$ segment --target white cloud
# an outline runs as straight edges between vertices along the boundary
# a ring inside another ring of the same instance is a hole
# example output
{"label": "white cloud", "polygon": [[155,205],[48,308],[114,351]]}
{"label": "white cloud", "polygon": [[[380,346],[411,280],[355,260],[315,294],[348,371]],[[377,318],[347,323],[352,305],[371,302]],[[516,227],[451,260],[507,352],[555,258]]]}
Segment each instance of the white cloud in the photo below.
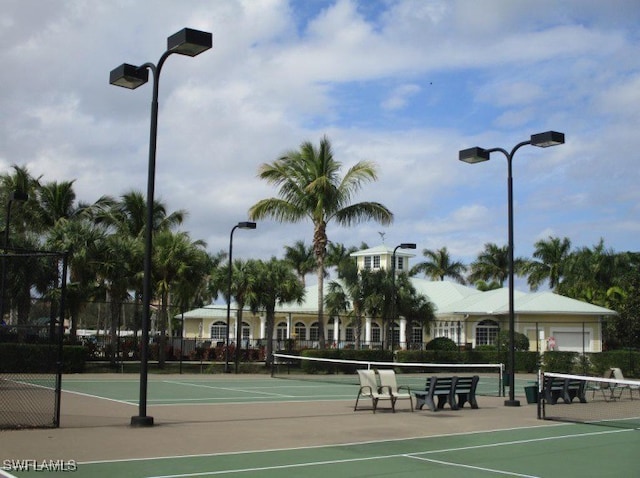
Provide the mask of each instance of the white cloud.
{"label": "white cloud", "polygon": [[[640,85],[640,49],[637,36],[640,11],[635,1],[616,0],[613,5],[595,1],[444,1],[401,0],[392,2],[340,1],[222,0],[214,2],[155,0],[152,22],[145,2],[84,0],[75,2],[25,0],[5,2],[0,23],[3,94],[0,98],[0,165],[6,172],[12,163],[27,164],[34,175],[48,181],[74,179],[79,198],[84,201],[146,187],[151,84],[130,91],[108,85],[108,72],[121,63],[157,62],[169,35],[186,26],[213,31],[214,49],[194,58],[171,56],[163,68],[160,90],[156,194],[172,209],[186,208],[191,213],[186,225],[193,237],[206,239],[212,252],[225,248],[231,226],[245,217],[250,204],[276,192],[256,178],[258,166],[307,140],[317,141],[326,133],[333,142],[337,158],[347,164],[370,158],[379,165],[380,181],[365,187],[355,200],[379,200],[396,214],[395,225],[385,228],[371,223],[347,230],[332,226],[329,233],[349,245],[379,243],[378,231],[386,230],[388,240],[413,240],[422,248],[447,246],[453,254],[471,258],[487,242],[506,243],[506,169],[502,157],[474,167],[457,162],[457,150],[474,145],[511,147],[536,132],[553,129],[567,133],[567,144],[552,149],[522,148],[514,164],[518,249],[524,251],[550,230],[590,245],[603,236],[614,249],[637,249],[630,232],[638,228],[637,157],[640,141],[636,131]],[[281,255],[284,245],[298,239],[311,240],[311,224],[283,225],[267,221],[245,237],[246,253],[260,256]]]}

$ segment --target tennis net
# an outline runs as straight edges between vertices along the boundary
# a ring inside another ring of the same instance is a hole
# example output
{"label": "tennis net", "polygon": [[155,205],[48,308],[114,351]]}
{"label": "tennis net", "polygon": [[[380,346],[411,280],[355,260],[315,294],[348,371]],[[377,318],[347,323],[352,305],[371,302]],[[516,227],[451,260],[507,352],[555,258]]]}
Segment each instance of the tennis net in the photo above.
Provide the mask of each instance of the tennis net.
{"label": "tennis net", "polygon": [[467,376],[478,375],[479,379],[476,394],[488,396],[504,396],[503,379],[504,365],[497,363],[461,364],[453,363],[415,363],[368,361],[299,356],[278,353],[273,353],[272,376],[273,378],[315,381],[320,381],[341,384],[360,385],[356,370],[361,369],[394,369],[398,385],[407,386],[414,390],[424,390],[428,378],[434,376]]}
{"label": "tennis net", "polygon": [[540,374],[539,387],[540,406],[539,411],[539,418],[549,420],[599,424],[627,428],[640,428],[640,381],[634,380],[574,375],[569,374],[545,372]]}

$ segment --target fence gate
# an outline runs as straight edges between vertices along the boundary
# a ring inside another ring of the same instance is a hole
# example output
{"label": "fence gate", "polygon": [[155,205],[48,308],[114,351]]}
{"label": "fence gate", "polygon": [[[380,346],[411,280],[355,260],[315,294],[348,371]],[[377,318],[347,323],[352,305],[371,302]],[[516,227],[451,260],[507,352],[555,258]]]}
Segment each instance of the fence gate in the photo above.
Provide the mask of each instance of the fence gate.
{"label": "fence gate", "polygon": [[0,257],[0,429],[39,428],[59,427],[60,421],[61,380],[63,367],[64,318],[67,265],[67,254],[59,252],[14,250],[8,249]]}

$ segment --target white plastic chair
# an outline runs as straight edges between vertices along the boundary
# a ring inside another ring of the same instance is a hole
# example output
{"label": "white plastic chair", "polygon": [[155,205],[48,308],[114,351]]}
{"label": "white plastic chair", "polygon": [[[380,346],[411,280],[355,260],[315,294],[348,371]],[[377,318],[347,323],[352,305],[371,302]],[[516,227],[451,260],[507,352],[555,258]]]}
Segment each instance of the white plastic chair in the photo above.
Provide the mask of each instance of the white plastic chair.
{"label": "white plastic chair", "polygon": [[[633,392],[637,391],[640,398],[640,385],[622,384],[615,384],[623,389],[628,389],[630,393],[630,397],[633,401]],[[613,366],[610,370],[613,378],[620,380],[626,380],[620,368],[613,368]]]}
{"label": "white plastic chair", "polygon": [[392,411],[395,412],[395,398],[392,396],[388,387],[382,388],[378,386],[375,371],[373,370],[357,370],[358,376],[359,376],[360,386],[354,409],[355,412],[358,406],[359,398],[364,397],[371,398],[373,413],[377,412],[376,411],[379,400],[390,400]]}
{"label": "white plastic chair", "polygon": [[393,397],[394,405],[397,400],[409,399],[411,411],[413,412],[413,404],[410,387],[406,386],[398,386],[397,383],[395,371],[390,369],[377,370],[380,381],[381,388],[388,389]]}

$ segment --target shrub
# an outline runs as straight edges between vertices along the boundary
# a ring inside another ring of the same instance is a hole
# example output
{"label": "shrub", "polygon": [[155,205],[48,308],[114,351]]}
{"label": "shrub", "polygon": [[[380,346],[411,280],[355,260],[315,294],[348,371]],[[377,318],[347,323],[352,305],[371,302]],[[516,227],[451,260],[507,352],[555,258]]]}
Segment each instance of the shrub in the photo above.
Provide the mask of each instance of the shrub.
{"label": "shrub", "polygon": [[435,351],[458,351],[458,347],[456,343],[452,339],[445,337],[437,337],[427,343],[425,349]]}

